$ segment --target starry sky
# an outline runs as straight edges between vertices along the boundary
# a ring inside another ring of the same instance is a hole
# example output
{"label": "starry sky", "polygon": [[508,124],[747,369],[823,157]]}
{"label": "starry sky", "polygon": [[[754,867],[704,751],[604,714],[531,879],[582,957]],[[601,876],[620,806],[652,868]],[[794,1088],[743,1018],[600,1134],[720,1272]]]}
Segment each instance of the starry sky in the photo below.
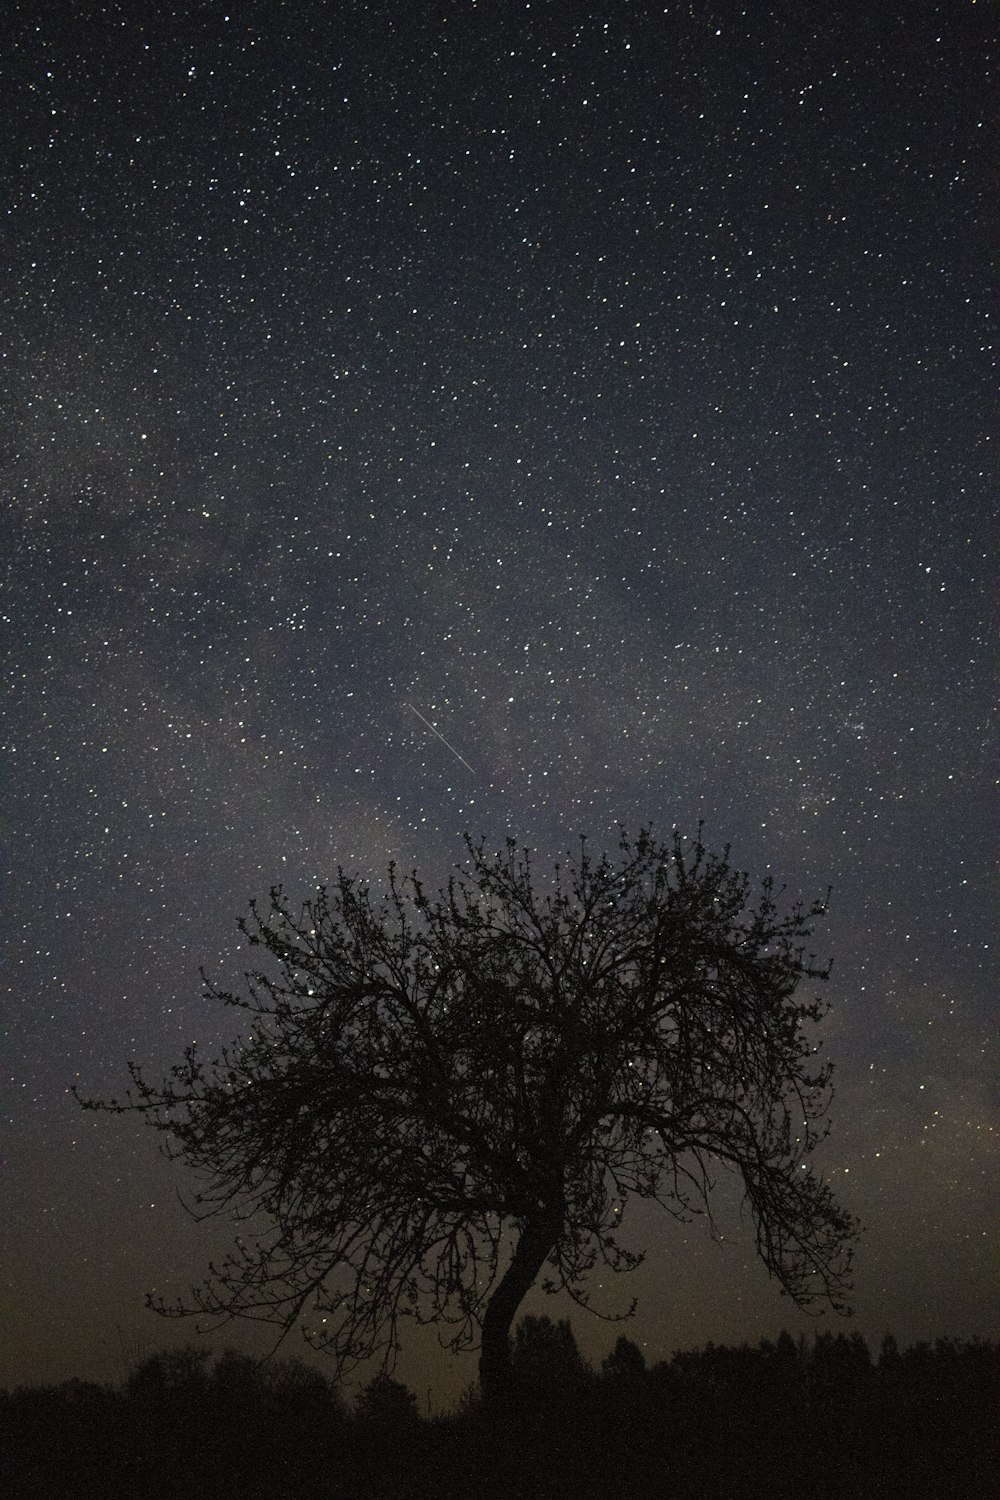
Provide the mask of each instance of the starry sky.
{"label": "starry sky", "polygon": [[[176,1196],[195,1184],[136,1120],[81,1114],[68,1091],[119,1092],[129,1056],[162,1073],[192,1039],[209,1049],[233,1034],[234,1017],[202,1001],[199,967],[228,982],[244,967],[235,920],[277,880],[303,898],[339,864],[377,880],[392,858],[438,884],[462,854],[462,831],[528,844],[545,865],[584,833],[610,849],[618,826],[695,829],[757,878],[771,872],[794,900],[834,892],[816,950],[834,958],[825,1035],[839,1085],[822,1165],[842,1202],[864,1220],[852,1326],[871,1339],[998,1336],[996,468],[996,10],[983,3],[566,4],[551,1],[105,4],[14,6],[3,63],[0,463],[3,503],[2,1009],[3,1233],[1,1382],[121,1377],[124,1353],[194,1336],[143,1311],[143,1291],[182,1293],[226,1242],[224,1227],[191,1223]],[[629,1334],[655,1359],[683,1347],[812,1330],[754,1262],[752,1232],[722,1191],[723,1243],[650,1210],[633,1220],[648,1263],[608,1295],[641,1297]],[[416,1388],[451,1393],[475,1378],[475,1358],[446,1359],[417,1337],[398,1369]],[[580,1346],[598,1360],[620,1331],[578,1315]],[[252,1330],[217,1340],[256,1349]]]}

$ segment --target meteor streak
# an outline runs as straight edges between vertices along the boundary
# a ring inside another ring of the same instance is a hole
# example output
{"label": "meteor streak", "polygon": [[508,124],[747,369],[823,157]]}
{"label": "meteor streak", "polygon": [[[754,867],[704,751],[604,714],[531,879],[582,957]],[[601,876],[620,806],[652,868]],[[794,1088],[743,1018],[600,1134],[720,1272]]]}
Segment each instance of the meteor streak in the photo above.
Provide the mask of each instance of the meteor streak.
{"label": "meteor streak", "polygon": [[405,704],[445,746],[464,765],[468,768],[473,775],[478,777],[478,774],[470,764],[420,712],[411,703]]}

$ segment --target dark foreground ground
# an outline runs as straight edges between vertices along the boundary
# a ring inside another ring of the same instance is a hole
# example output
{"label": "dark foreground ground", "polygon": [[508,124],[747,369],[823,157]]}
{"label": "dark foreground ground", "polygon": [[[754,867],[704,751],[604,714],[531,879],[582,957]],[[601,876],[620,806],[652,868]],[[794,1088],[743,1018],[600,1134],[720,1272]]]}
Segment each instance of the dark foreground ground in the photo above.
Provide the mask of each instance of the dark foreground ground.
{"label": "dark foreground ground", "polygon": [[204,1351],[191,1349],[156,1355],[136,1367],[119,1389],[73,1381],[57,1387],[0,1392],[0,1493],[24,1500],[119,1500],[162,1496],[177,1500],[393,1500],[403,1497],[466,1500],[536,1497],[720,1500],[870,1500],[992,1500],[1000,1494],[1000,1344],[946,1342],[899,1351],[889,1339],[876,1360],[860,1338],[824,1335],[809,1346],[787,1337],[752,1348],[708,1348],[647,1368],[637,1347],[623,1338],[598,1373],[583,1365],[567,1325],[534,1318],[519,1327],[515,1352],[517,1390],[504,1411],[486,1412],[472,1393],[451,1415],[422,1420],[409,1390],[383,1377],[364,1389],[353,1412],[318,1372],[294,1361],[261,1365],[229,1352],[212,1365]]}

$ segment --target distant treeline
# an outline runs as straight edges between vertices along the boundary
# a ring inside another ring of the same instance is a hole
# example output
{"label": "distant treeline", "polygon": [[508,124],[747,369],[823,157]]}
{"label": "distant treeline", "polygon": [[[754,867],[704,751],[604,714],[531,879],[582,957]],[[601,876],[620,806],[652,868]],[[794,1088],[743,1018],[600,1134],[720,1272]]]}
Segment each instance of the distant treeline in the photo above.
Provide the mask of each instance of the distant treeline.
{"label": "distant treeline", "polygon": [[118,1388],[79,1381],[0,1392],[0,1492],[26,1500],[169,1497],[173,1500],[417,1500],[507,1500],[510,1496],[579,1500],[619,1493],[631,1499],[833,1500],[876,1495],[882,1500],[975,1500],[1000,1493],[1000,1344],[948,1340],[901,1349],[888,1337],[875,1358],[860,1335],[821,1333],[810,1342],[783,1335],[754,1347],[708,1347],[648,1366],[638,1346],[622,1336],[598,1372],[583,1361],[568,1323],[528,1317],[516,1329],[513,1352],[515,1380],[508,1402],[491,1409],[471,1389],[450,1414],[422,1415],[413,1392],[385,1375],[363,1387],[352,1409],[321,1372],[296,1360],[260,1362],[229,1350],[216,1359],[195,1347],[157,1353],[136,1364]]}

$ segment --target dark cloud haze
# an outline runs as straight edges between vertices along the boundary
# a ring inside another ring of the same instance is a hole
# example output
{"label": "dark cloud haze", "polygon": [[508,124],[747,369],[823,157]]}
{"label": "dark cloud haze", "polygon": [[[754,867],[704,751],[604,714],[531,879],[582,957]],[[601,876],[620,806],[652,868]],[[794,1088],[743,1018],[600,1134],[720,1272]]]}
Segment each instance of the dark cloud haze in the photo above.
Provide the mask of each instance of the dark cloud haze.
{"label": "dark cloud haze", "polygon": [[[4,1354],[0,1382],[121,1374],[120,1340],[153,1346],[194,1334],[142,1311],[144,1290],[184,1291],[225,1237],[184,1217],[175,1194],[195,1185],[136,1121],[80,1114],[67,1089],[120,1090],[129,1055],[162,1072],[192,1039],[212,1049],[234,1023],[200,1001],[199,965],[221,979],[241,969],[235,919],[276,880],[303,897],[338,864],[378,878],[392,858],[438,883],[462,854],[462,830],[528,843],[544,864],[584,833],[610,847],[617,825],[696,828],[757,877],[772,871],[794,900],[834,891],[816,949],[835,958],[826,1036],[838,1069],[833,1134],[822,1159],[840,1199],[869,1225],[858,1256],[855,1326],[873,1340],[997,1334],[996,559],[996,11],[985,4],[752,5],[372,4],[309,5],[16,7],[5,46],[0,394],[3,509]],[[648,1264],[608,1293],[641,1297],[631,1334],[654,1359],[681,1347],[813,1328],[776,1293],[724,1193],[724,1243],[652,1213],[633,1216]],[[419,1389],[457,1390],[476,1374],[416,1340],[399,1371]],[[599,1356],[620,1331],[580,1317],[580,1344]]]}

